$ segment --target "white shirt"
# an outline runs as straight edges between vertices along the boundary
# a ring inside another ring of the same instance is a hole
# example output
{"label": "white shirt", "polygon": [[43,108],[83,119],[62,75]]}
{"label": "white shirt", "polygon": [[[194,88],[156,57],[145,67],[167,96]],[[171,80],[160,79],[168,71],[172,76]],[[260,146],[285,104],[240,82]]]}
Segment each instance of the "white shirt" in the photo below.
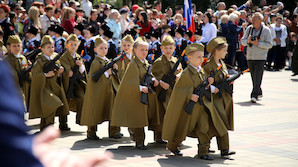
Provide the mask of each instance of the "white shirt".
{"label": "white shirt", "polygon": [[93,9],[92,4],[89,0],[84,0],[82,1],[81,2],[81,6],[83,9],[85,13],[85,16],[88,17],[90,16],[90,13],[92,9]]}
{"label": "white shirt", "polygon": [[132,59],[132,55],[130,54],[126,54],[126,56],[130,61]]}
{"label": "white shirt", "polygon": [[213,23],[206,23],[206,24],[202,26],[202,37],[200,41],[200,42],[205,43],[207,43],[208,45],[209,41],[210,41],[217,36],[217,29],[215,24]]}
{"label": "white shirt", "polygon": [[[85,67],[83,63],[79,68],[79,72],[82,74],[85,70]],[[75,58],[76,56],[76,54],[75,54],[71,57]]]}

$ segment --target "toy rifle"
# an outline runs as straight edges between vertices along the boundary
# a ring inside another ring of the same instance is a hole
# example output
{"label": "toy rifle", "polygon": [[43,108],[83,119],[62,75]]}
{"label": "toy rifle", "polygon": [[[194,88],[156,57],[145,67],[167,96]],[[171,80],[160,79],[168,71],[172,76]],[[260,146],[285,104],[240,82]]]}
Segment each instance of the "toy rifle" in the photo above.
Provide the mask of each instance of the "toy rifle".
{"label": "toy rifle", "polygon": [[64,50],[59,53],[56,57],[45,65],[43,71],[44,73],[48,73],[50,71],[55,70],[59,70],[60,67],[56,64],[56,61],[60,59],[63,54],[66,50],[71,44],[68,44]]}
{"label": "toy rifle", "polygon": [[[79,75],[79,66],[77,65],[75,65],[73,69],[73,75],[70,79],[69,77],[69,87],[67,92],[66,95],[67,98],[74,98],[74,87],[75,85],[78,86],[80,85],[80,79],[84,79],[83,78],[81,75],[80,73]],[[83,49],[81,52],[81,56],[83,55],[84,51]],[[79,60],[81,59],[77,57],[75,61],[75,63],[78,59]]]}
{"label": "toy rifle", "polygon": [[[176,77],[177,76],[173,73],[175,73],[178,67],[184,56],[185,52],[185,50],[184,50],[178,60],[170,71],[165,75],[163,77],[161,80],[166,83],[170,85],[173,90],[173,88],[175,83]],[[166,98],[166,96],[167,90],[166,90],[162,88],[160,93],[158,97],[159,101],[164,102]]]}
{"label": "toy rifle", "polygon": [[249,71],[249,69],[246,69],[248,70],[238,72],[237,74],[233,75],[230,77],[226,79],[215,84],[215,85],[219,90],[219,96],[222,97],[222,92],[225,91],[232,97],[233,91],[230,86],[231,83],[237,79],[243,74]]}
{"label": "toy rifle", "polygon": [[118,56],[113,59],[112,60],[111,62],[106,65],[101,69],[92,75],[92,80],[95,82],[97,82],[99,79],[104,73],[106,71],[111,68],[112,68],[115,73],[117,73],[117,70],[113,69],[113,65],[125,56],[126,53],[123,51],[122,50],[122,54]]}
{"label": "toy rifle", "polygon": [[[147,72],[144,76],[142,80],[142,82],[141,86],[143,86],[147,87],[150,93],[152,93],[153,89],[152,91],[152,85],[154,84],[153,77],[151,74],[152,70],[152,63],[153,65],[155,55],[153,54],[152,58],[149,61],[149,65],[147,69]],[[141,92],[141,100],[140,98],[141,103],[148,105],[148,93]]]}
{"label": "toy rifle", "polygon": [[[210,78],[211,76],[213,79],[218,70],[223,66],[221,64],[216,70],[216,71],[212,73],[209,77],[203,81],[203,83],[199,85],[199,86],[195,88],[193,94],[195,94],[199,96],[199,101],[202,106],[203,104],[203,96],[207,97],[210,101],[211,99],[211,95],[210,93],[206,88],[209,84],[208,78]],[[188,104],[185,108],[185,110],[190,116],[193,110],[193,108],[196,102],[195,102],[192,100],[190,100]]]}

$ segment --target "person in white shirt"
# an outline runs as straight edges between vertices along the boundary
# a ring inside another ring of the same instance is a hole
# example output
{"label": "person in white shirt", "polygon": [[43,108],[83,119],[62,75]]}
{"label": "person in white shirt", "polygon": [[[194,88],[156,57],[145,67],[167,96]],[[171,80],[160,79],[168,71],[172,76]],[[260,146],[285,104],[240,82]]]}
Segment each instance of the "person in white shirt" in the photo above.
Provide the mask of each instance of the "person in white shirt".
{"label": "person in white shirt", "polygon": [[[215,24],[213,22],[212,24],[212,19],[210,13],[206,12],[203,16],[203,20],[202,33],[202,37],[200,41],[200,42],[206,46],[209,42],[210,41],[217,36],[217,29]],[[205,49],[205,58],[208,54],[208,53]]]}
{"label": "person in white shirt", "polygon": [[81,6],[81,8],[83,8],[85,12],[85,16],[88,17],[90,16],[90,13],[92,9],[93,9],[92,4],[89,0],[82,0],[80,4]]}
{"label": "person in white shirt", "polygon": [[51,5],[47,5],[45,8],[45,14],[44,14],[40,17],[41,29],[42,35],[46,34],[47,31],[53,21],[52,22],[52,17],[54,14],[54,7]]}
{"label": "person in white shirt", "polygon": [[282,24],[282,22],[283,18],[280,16],[278,16],[275,23],[270,25],[271,37],[272,35],[273,42],[273,46],[271,50],[268,55],[267,62],[267,66],[268,70],[270,70],[272,62],[275,56],[275,60],[273,68],[274,71],[278,71],[284,67],[285,66],[286,48],[286,39],[288,35],[286,26]]}

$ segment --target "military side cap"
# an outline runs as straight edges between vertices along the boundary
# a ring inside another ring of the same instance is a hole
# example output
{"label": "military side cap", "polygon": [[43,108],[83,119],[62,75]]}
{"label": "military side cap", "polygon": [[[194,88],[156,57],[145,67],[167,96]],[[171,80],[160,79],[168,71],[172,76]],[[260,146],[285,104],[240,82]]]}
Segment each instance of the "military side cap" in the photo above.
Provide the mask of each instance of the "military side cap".
{"label": "military side cap", "polygon": [[10,11],[9,7],[7,5],[1,4],[0,3],[0,8],[4,9],[6,13],[9,13]]}
{"label": "military side cap", "polygon": [[75,26],[73,27],[81,32],[84,30],[84,25],[80,23],[79,23]]}
{"label": "military side cap", "polygon": [[59,25],[56,25],[54,31],[55,32],[62,36],[64,29],[64,28]]}
{"label": "military side cap", "polygon": [[191,44],[187,46],[185,50],[185,55],[187,55],[192,52],[196,51],[200,51],[204,52],[204,45],[200,44]]}
{"label": "military side cap", "polygon": [[10,44],[15,43],[22,43],[20,37],[17,35],[9,35],[7,42],[8,43]]}
{"label": "military side cap", "polygon": [[154,30],[151,32],[151,36],[157,38],[161,37],[160,36],[160,33],[156,30]]}
{"label": "military side cap", "polygon": [[190,39],[193,35],[193,32],[189,30],[188,30],[184,33],[189,36]]}
{"label": "military side cap", "polygon": [[123,41],[127,41],[133,43],[134,43],[133,37],[129,34],[125,36],[122,40]]}
{"label": "military side cap", "polygon": [[109,30],[110,29],[106,24],[102,24],[100,28],[105,31],[105,30]]}
{"label": "military side cap", "polygon": [[99,37],[95,39],[95,47],[96,47],[100,44],[104,42],[107,42],[101,37]]}
{"label": "military side cap", "polygon": [[51,36],[48,35],[44,35],[41,41],[41,46],[43,46],[45,44],[50,43],[54,43],[53,38],[52,40]]}
{"label": "military side cap", "polygon": [[139,37],[135,40],[135,44],[137,42],[143,41],[141,42],[147,42],[145,37],[143,36]]}
{"label": "military side cap", "polygon": [[168,35],[164,37],[161,44],[162,46],[171,45],[175,44],[175,42],[171,36],[169,35]]}
{"label": "military side cap", "polygon": [[67,41],[79,41],[79,40],[75,34],[70,34],[67,39]]}
{"label": "military side cap", "polygon": [[28,28],[28,33],[30,33],[34,35],[37,35],[38,31],[38,29],[32,25]]}
{"label": "military side cap", "polygon": [[105,30],[103,35],[109,38],[112,38],[113,36],[113,32],[109,30]]}
{"label": "military side cap", "polygon": [[91,34],[95,34],[96,33],[96,29],[92,26],[91,25],[87,27],[86,30],[89,30]]}
{"label": "military side cap", "polygon": [[49,28],[48,29],[48,30],[53,31],[55,30],[55,24],[51,24]]}
{"label": "military side cap", "polygon": [[226,43],[227,43],[226,38],[224,37],[215,37],[217,38],[213,38],[208,44],[206,48],[206,49],[210,54],[214,49],[215,47],[221,44]]}
{"label": "military side cap", "polygon": [[182,35],[183,36],[185,32],[184,29],[183,29],[180,27],[179,27],[174,31]]}
{"label": "military side cap", "polygon": [[[144,32],[144,37],[147,39],[151,39],[151,33],[147,32],[145,34]],[[134,31],[136,32],[135,29]]]}

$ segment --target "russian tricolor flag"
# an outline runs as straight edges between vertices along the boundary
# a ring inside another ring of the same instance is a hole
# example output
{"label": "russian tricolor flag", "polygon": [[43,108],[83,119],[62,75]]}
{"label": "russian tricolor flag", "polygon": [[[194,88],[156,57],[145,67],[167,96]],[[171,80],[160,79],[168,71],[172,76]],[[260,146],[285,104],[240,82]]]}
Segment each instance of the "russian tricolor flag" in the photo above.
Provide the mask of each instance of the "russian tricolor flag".
{"label": "russian tricolor flag", "polygon": [[[193,33],[193,34],[195,33],[195,26],[194,19],[193,15],[192,4],[191,0],[184,0],[184,7],[183,16],[186,22],[186,29],[192,31]],[[193,42],[194,41],[194,34],[192,37],[190,40]]]}

